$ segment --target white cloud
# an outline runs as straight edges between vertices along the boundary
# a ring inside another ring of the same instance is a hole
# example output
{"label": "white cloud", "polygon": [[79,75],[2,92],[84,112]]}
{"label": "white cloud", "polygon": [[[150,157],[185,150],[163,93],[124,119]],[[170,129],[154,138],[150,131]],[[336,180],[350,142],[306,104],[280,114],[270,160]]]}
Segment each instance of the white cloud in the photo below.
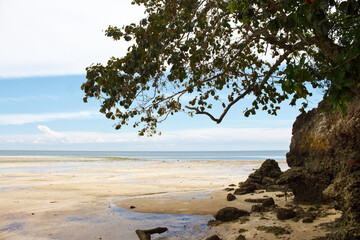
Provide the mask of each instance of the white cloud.
{"label": "white cloud", "polygon": [[42,125],[38,125],[38,129],[43,133],[44,133],[44,136],[57,139],[61,138],[65,136],[64,134],[53,131],[49,128],[46,126]]}
{"label": "white cloud", "polygon": [[1,0],[0,15],[0,44],[1,48],[0,65],[0,77],[71,74],[83,74],[86,67],[93,63],[101,62],[105,63],[111,56],[123,55],[129,45],[122,42],[116,42],[104,36],[104,30],[110,25],[122,26],[139,20],[144,17],[144,9],[140,7],[131,5],[131,0],[78,0],[74,1],[66,0]]}
{"label": "white cloud", "polygon": [[59,97],[48,95],[39,95],[37,96],[16,97],[0,97],[0,103],[3,102],[24,102],[36,100],[46,101],[47,100],[57,100],[58,98]]}
{"label": "white cloud", "polygon": [[170,131],[165,133],[161,136],[155,136],[150,138],[144,137],[139,137],[136,132],[128,133],[119,131],[110,133],[94,132],[57,132],[43,125],[39,125],[38,128],[42,134],[28,135],[12,135],[10,136],[0,135],[0,143],[5,143],[14,145],[18,144],[23,147],[32,144],[36,148],[45,147],[49,145],[56,146],[57,149],[65,149],[69,148],[79,150],[86,148],[88,150],[162,150],[248,150],[287,149],[291,138],[291,128],[285,128],[268,129],[262,128],[249,128],[245,129],[227,128],[202,129],[188,130]]}
{"label": "white cloud", "polygon": [[91,118],[95,116],[100,115],[98,112],[82,111],[81,112],[59,113],[52,113],[30,114],[6,114],[0,115],[0,125],[21,125],[31,123],[49,122],[50,121],[65,119],[78,119]]}

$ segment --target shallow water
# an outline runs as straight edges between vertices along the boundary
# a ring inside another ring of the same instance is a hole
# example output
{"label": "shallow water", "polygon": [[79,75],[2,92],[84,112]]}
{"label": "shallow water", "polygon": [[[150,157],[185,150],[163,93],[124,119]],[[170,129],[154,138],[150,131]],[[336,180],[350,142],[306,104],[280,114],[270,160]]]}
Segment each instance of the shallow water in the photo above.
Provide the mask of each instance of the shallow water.
{"label": "shallow water", "polygon": [[[122,199],[117,199],[111,203],[111,211],[121,215],[124,218],[130,221],[142,222],[146,223],[141,229],[149,229],[159,227],[167,227],[169,231],[165,233],[161,234],[161,239],[165,239],[172,238],[170,239],[178,238],[180,239],[191,236],[194,237],[202,233],[206,229],[208,221],[213,220],[215,217],[208,215],[193,215],[171,214],[144,213],[135,212],[124,209],[116,206],[114,202],[124,199],[125,198],[120,198]],[[201,197],[208,194],[204,192],[190,194],[185,196],[190,198],[197,197]],[[167,194],[162,194],[163,196]]]}

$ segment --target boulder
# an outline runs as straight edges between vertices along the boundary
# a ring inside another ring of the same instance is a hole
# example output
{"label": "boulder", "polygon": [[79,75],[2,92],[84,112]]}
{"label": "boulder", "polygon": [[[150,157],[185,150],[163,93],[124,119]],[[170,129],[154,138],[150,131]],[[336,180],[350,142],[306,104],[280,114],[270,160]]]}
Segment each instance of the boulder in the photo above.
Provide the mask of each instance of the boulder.
{"label": "boulder", "polygon": [[211,236],[207,238],[205,239],[207,240],[221,240],[219,236],[215,234]]}
{"label": "boulder", "polygon": [[245,202],[256,203],[261,203],[266,199],[264,198],[248,198],[244,200]]}
{"label": "boulder", "polygon": [[216,213],[215,218],[217,220],[225,222],[236,220],[243,216],[247,216],[251,215],[247,211],[238,209],[239,208],[231,207],[226,207],[221,209]]}
{"label": "boulder", "polygon": [[229,193],[227,196],[227,201],[232,201],[236,199],[236,196],[232,195],[234,194]]}
{"label": "boulder", "polygon": [[239,188],[235,190],[234,195],[241,195],[249,193],[253,193],[256,190],[265,189],[268,191],[282,191],[288,187],[280,186],[277,184],[277,180],[279,179],[282,174],[281,170],[276,161],[272,159],[267,159],[262,163],[261,167],[254,172],[250,174],[245,182],[241,183]]}
{"label": "boulder", "polygon": [[314,221],[313,218],[309,217],[307,217],[303,219],[302,222],[305,223],[312,223]]}
{"label": "boulder", "polygon": [[286,208],[278,208],[277,211],[277,218],[280,220],[285,220],[293,218],[297,215],[296,214],[294,210]]}
{"label": "boulder", "polygon": [[255,204],[257,205],[253,205],[251,209],[251,212],[265,212],[267,210],[264,206],[260,204]]}
{"label": "boulder", "polygon": [[276,204],[275,203],[275,202],[273,198],[271,197],[269,198],[267,198],[262,201],[262,206],[266,207],[270,207]]}
{"label": "boulder", "polygon": [[246,240],[245,236],[241,235],[240,235],[235,239],[238,240]]}

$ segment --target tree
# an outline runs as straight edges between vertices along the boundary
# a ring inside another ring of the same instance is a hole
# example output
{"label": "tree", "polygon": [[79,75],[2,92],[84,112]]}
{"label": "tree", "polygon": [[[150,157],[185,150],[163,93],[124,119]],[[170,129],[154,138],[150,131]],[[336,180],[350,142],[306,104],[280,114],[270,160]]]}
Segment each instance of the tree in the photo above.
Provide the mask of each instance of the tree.
{"label": "tree", "polygon": [[[254,96],[254,102],[243,111],[246,117],[256,113],[259,109],[275,115],[280,108],[279,104],[288,98],[293,106],[301,99],[302,104],[300,111],[307,107],[307,97],[312,94],[310,88],[324,88],[324,100],[330,103],[334,110],[339,109],[346,110],[345,103],[351,100],[352,89],[358,86],[360,73],[359,55],[360,21],[360,1],[352,0],[219,0],[134,0],[132,4],[145,5],[147,17],[136,24],[131,24],[121,28],[110,26],[106,31],[106,36],[111,37],[115,40],[123,40],[133,43],[124,57],[118,58],[112,57],[105,66],[98,63],[87,68],[87,82],[81,86],[85,94],[84,102],[90,97],[98,98],[102,104],[100,110],[108,119],[118,120],[115,129],[119,129],[134,119],[133,126],[140,127],[139,135],[156,133],[157,124],[163,121],[170,115],[182,111],[191,114],[205,114],[217,123],[221,122],[232,106],[249,95]],[[218,103],[223,109],[221,116],[214,116],[210,111]]]}

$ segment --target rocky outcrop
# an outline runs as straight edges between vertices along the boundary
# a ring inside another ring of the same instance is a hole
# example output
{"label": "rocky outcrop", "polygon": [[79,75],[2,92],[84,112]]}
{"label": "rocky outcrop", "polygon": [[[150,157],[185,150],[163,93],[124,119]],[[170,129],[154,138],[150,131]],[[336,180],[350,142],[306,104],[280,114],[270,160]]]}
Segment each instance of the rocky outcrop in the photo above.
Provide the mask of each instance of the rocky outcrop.
{"label": "rocky outcrop", "polygon": [[240,184],[239,188],[235,190],[234,195],[241,195],[249,193],[253,193],[256,190],[265,189],[268,191],[286,191],[287,187],[285,182],[280,184],[279,186],[278,181],[282,174],[282,172],[276,161],[272,159],[266,159],[262,164],[260,168],[253,173],[249,175],[248,179],[244,182]]}
{"label": "rocky outcrop", "polygon": [[282,175],[282,181],[288,183],[295,196],[294,201],[301,203],[314,203],[334,201],[337,208],[343,211],[343,219],[346,223],[346,226],[358,227],[360,222],[360,94],[360,90],[355,90],[353,101],[348,104],[346,114],[329,112],[329,107],[323,102],[319,104],[318,108],[298,116],[293,126],[293,136],[291,141],[290,150],[287,156],[287,163],[291,169],[286,172]]}
{"label": "rocky outcrop", "polygon": [[249,212],[233,207],[226,207],[219,210],[214,217],[215,217],[215,219],[219,221],[226,222],[236,220],[243,216],[248,216],[250,215]]}

